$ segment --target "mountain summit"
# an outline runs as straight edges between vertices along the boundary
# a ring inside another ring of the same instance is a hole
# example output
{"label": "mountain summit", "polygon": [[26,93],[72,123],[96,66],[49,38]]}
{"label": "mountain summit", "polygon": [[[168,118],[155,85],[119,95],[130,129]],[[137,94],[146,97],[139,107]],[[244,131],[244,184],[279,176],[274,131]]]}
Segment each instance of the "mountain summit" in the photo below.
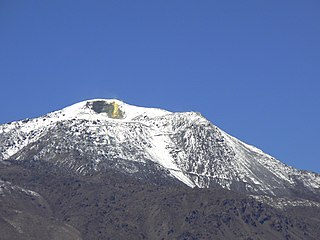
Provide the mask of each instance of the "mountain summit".
{"label": "mountain summit", "polygon": [[160,182],[174,184],[184,184],[190,187],[207,188],[221,186],[227,189],[257,195],[264,195],[282,197],[295,197],[319,200],[320,178],[319,174],[305,171],[301,171],[286,165],[264,152],[233,137],[221,130],[198,113],[192,112],[175,113],[164,110],[153,108],[136,107],[114,99],[96,99],[81,102],[65,108],[34,119],[27,119],[0,125],[0,161],[43,161],[54,165],[65,170],[84,175],[94,175],[105,171],[112,170],[128,174],[139,179],[147,179],[151,182]]}
{"label": "mountain summit", "polygon": [[138,117],[142,116],[149,117],[155,117],[163,115],[170,113],[170,112],[163,110],[151,108],[136,107],[115,99],[96,99],[80,102],[75,104],[58,111],[48,114],[48,116],[52,117],[54,116],[61,120],[64,119],[73,119],[71,118],[90,120],[94,119],[97,120],[108,120],[115,119],[125,121],[131,121]]}

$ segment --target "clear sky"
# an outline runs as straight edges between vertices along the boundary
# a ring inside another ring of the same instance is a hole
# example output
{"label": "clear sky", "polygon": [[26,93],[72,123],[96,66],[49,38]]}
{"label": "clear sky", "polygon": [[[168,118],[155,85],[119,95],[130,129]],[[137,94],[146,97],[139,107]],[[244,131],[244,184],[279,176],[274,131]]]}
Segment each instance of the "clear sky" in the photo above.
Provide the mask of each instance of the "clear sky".
{"label": "clear sky", "polygon": [[36,0],[0,0],[0,123],[38,116],[83,100],[95,98],[117,98],[133,105],[158,107],[173,111],[198,111],[220,128],[246,142],[254,145],[284,162],[298,168],[320,172],[320,125],[320,0],[203,0],[199,1],[177,0],[100,0]]}

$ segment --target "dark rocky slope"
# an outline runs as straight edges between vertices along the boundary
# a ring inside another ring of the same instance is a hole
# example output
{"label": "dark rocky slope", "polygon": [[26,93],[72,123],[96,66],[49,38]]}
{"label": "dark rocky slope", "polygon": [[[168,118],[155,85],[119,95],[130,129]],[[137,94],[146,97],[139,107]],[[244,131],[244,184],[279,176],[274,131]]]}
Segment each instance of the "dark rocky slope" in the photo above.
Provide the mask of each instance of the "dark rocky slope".
{"label": "dark rocky slope", "polygon": [[0,164],[0,174],[3,185],[9,185],[16,190],[9,192],[4,190],[0,198],[0,225],[1,239],[319,239],[320,233],[320,212],[318,207],[296,207],[280,210],[255,200],[245,195],[220,188],[200,189],[163,181],[159,183],[136,179],[119,172],[109,171],[91,176],[85,176],[65,171],[56,166],[43,162],[26,162],[9,161]]}

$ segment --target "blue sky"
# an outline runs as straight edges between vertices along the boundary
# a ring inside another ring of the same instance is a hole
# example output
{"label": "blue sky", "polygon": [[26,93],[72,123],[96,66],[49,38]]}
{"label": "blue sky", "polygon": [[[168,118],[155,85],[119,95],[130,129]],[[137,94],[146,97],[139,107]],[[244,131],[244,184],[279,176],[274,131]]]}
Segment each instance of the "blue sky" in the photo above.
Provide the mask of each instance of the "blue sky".
{"label": "blue sky", "polygon": [[300,1],[295,0],[281,1],[265,0],[226,1],[214,0],[190,1],[186,0],[140,1],[110,0],[106,1],[26,0],[0,0],[0,79],[1,83],[0,106],[0,123],[31,117],[35,117],[85,99],[98,98],[117,98],[134,105],[158,107],[173,111],[198,111],[220,128],[246,142],[254,145],[284,162],[298,168],[320,172],[319,146],[320,124],[320,2],[316,0]]}

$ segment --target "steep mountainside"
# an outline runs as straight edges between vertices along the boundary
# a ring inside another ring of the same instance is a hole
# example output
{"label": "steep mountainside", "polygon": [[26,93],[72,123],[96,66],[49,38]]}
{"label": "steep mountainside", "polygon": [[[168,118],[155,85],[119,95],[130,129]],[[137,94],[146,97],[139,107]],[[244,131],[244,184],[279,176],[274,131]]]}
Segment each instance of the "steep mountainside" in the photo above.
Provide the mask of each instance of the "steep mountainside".
{"label": "steep mountainside", "polygon": [[0,159],[5,160],[11,159],[22,161],[36,160],[49,162],[68,170],[83,174],[94,174],[111,169],[119,170],[139,178],[149,179],[154,182],[160,179],[173,182],[178,180],[190,187],[208,188],[218,186],[237,191],[253,194],[264,194],[281,197],[302,197],[313,200],[319,200],[320,178],[319,174],[297,170],[284,164],[258,149],[242,142],[222,131],[199,114],[194,112],[172,113],[164,110],[131,106],[117,100],[110,100],[98,99],[81,102],[56,112],[50,113],[42,117],[9,123],[0,126]]}
{"label": "steep mountainside", "polygon": [[175,113],[159,109],[137,107],[129,105],[117,100],[96,99],[82,102],[37,118],[18,121],[0,125],[0,238],[5,240],[50,239],[76,240],[83,239],[175,239],[183,240],[222,239],[298,239],[320,239],[320,174],[298,170],[284,164],[260,150],[229,135],[215,126],[198,113],[191,112]]}

